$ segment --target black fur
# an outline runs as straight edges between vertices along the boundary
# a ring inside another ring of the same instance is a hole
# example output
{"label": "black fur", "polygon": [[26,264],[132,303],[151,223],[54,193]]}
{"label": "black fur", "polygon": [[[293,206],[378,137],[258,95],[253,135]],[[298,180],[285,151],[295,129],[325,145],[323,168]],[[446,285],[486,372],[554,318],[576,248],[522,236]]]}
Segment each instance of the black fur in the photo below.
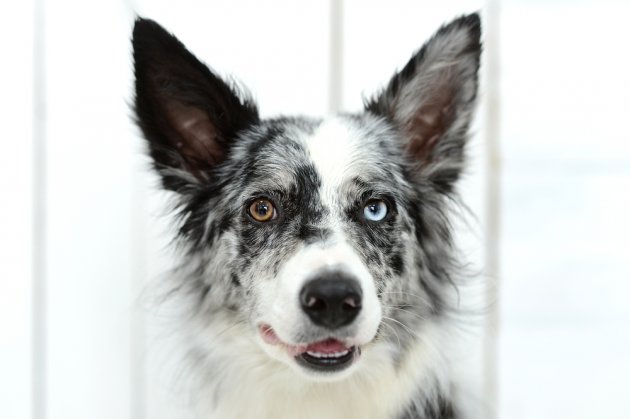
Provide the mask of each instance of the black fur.
{"label": "black fur", "polygon": [[205,180],[211,177],[213,167],[224,160],[233,140],[239,132],[259,121],[257,108],[249,97],[241,98],[235,87],[228,84],[212,72],[186,49],[178,40],[153,21],[145,19],[137,19],[134,28],[133,37],[136,89],[135,111],[138,123],[148,141],[150,152],[156,168],[162,176],[164,188],[182,192],[190,185],[174,173],[172,169],[186,170],[199,179]]}
{"label": "black fur", "polygon": [[456,419],[452,404],[441,396],[436,398],[435,402],[423,407],[419,407],[415,405],[408,408],[398,419]]}

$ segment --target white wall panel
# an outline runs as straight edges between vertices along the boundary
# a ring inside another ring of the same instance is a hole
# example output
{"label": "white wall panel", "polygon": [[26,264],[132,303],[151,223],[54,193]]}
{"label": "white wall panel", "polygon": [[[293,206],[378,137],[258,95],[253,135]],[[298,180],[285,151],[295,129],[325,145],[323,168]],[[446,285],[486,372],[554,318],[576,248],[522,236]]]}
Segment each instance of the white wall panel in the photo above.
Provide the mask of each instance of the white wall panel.
{"label": "white wall panel", "polygon": [[630,311],[627,301],[629,288],[630,222],[627,217],[630,206],[630,195],[618,192],[630,190],[630,170],[625,174],[590,171],[576,173],[566,170],[533,174],[509,170],[504,179],[504,223],[502,255],[502,319],[500,376],[501,417],[513,419],[528,418],[551,419],[561,417],[580,419],[599,417],[622,419],[630,416],[630,410],[624,401],[630,365],[630,330],[627,326],[630,319]]}
{"label": "white wall panel", "polygon": [[630,160],[630,143],[627,131],[627,121],[630,114],[630,61],[626,39],[630,39],[630,28],[627,24],[629,5],[621,1],[533,2],[514,0],[506,0],[502,6],[501,23],[501,47],[502,122],[506,161],[536,160],[554,167],[557,160],[626,162]]}
{"label": "white wall panel", "polygon": [[130,86],[129,35],[130,13],[122,2],[85,2],[68,0],[45,3],[46,88],[47,190],[47,300],[46,417],[51,419],[98,418],[129,418],[132,395],[130,354],[131,350],[130,312],[132,307],[133,239],[133,139],[129,130],[130,119],[126,100]]}
{"label": "white wall panel", "polygon": [[0,49],[4,57],[0,66],[0,148],[0,268],[0,418],[29,418],[32,412],[33,360],[32,335],[33,259],[34,245],[32,224],[34,196],[34,159],[33,136],[34,109],[32,84],[34,79],[33,64],[33,1],[25,1],[10,5],[3,2],[0,6]]}
{"label": "white wall panel", "polygon": [[630,292],[629,244],[630,226],[627,215],[630,211],[630,140],[626,127],[630,108],[630,51],[627,46],[630,30],[626,22],[630,7],[627,2],[604,1],[562,2],[531,2],[511,0],[503,3],[501,16],[502,112],[502,143],[504,152],[503,199],[501,319],[500,368],[501,418],[526,418],[549,419],[561,417],[580,419],[599,417],[619,419],[630,417],[625,397],[630,366],[630,312],[626,297]]}

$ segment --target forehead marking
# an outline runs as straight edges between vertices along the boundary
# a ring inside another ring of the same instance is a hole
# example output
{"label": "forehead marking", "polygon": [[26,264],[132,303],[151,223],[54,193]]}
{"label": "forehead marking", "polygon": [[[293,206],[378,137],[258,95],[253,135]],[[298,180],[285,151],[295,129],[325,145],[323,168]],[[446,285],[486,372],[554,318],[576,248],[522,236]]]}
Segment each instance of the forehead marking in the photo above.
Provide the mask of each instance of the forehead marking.
{"label": "forehead marking", "polygon": [[317,130],[310,136],[306,138],[306,143],[308,151],[316,169],[322,179],[322,184],[323,192],[330,198],[330,194],[334,194],[345,178],[349,176],[353,165],[357,160],[359,152],[356,135],[348,125],[342,120],[338,118],[334,118],[323,122]]}

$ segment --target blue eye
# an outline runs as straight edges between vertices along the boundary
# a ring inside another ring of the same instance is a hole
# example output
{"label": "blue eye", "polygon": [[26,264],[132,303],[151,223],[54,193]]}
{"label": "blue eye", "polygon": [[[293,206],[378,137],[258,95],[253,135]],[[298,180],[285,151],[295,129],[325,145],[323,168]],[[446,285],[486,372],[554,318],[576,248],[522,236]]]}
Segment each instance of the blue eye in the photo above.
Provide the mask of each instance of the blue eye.
{"label": "blue eye", "polygon": [[386,203],[382,200],[370,200],[365,206],[363,212],[364,218],[369,221],[376,222],[382,221],[386,217],[388,212],[388,208]]}

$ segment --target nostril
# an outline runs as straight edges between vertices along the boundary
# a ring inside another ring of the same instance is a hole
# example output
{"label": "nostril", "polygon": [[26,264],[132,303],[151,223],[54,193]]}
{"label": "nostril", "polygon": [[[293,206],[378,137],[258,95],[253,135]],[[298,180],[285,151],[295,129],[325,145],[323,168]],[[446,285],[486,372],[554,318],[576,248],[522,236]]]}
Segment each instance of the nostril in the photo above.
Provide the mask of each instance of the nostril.
{"label": "nostril", "polygon": [[305,305],[308,309],[316,312],[325,311],[327,307],[325,300],[318,298],[314,296],[309,296],[308,295],[307,300]]}
{"label": "nostril", "polygon": [[358,296],[349,296],[343,300],[342,307],[343,311],[352,311],[357,310],[361,308],[361,305],[360,300]]}

